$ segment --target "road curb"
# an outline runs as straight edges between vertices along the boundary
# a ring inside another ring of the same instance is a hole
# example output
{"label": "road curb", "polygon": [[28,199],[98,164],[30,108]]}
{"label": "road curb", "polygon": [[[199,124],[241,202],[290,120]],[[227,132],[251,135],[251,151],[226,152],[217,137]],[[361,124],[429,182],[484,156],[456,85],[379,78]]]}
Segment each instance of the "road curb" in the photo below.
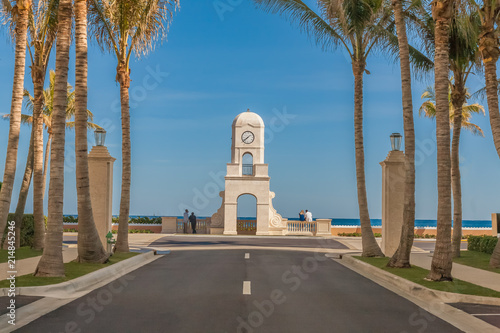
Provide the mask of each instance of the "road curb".
{"label": "road curb", "polygon": [[500,304],[500,301],[495,298],[463,295],[446,292],[435,291],[394,275],[354,258],[350,255],[344,255],[341,260],[333,260],[339,263],[359,274],[406,299],[415,304],[424,310],[445,321],[465,332],[475,333],[479,332],[486,333],[499,333],[500,329],[482,320],[471,315],[448,304],[458,302],[482,302],[479,304],[496,305]]}
{"label": "road curb", "polygon": [[[156,251],[150,251],[119,262],[108,267],[103,268],[72,280],[56,284],[44,286],[26,287],[16,287],[16,295],[35,296],[52,297],[61,299],[78,297],[97,287],[108,283],[146,264],[156,259],[155,255]],[[0,288],[0,296],[8,296],[9,288]]]}
{"label": "road curb", "polygon": [[368,273],[383,279],[412,295],[430,300],[434,300],[437,299],[445,303],[471,303],[500,306],[500,298],[489,297],[469,295],[433,290],[385,271],[374,266],[354,258],[350,255],[344,255],[342,260]]}

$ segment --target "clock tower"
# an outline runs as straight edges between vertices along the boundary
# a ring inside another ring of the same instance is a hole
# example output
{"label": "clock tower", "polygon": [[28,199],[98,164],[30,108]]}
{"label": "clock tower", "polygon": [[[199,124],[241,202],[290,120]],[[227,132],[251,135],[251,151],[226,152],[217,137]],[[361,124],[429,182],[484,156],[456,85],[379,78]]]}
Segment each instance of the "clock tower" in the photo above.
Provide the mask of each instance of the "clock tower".
{"label": "clock tower", "polygon": [[275,195],[270,189],[270,178],[268,174],[268,164],[264,164],[264,136],[265,126],[263,120],[259,115],[248,110],[238,115],[232,123],[231,163],[227,163],[227,174],[225,178],[225,191],[221,192],[222,206],[211,218],[211,229],[223,228],[223,233],[227,235],[234,235],[238,234],[237,223],[237,212],[238,198],[242,195],[249,194],[255,197],[257,202],[256,235],[266,235],[273,234],[273,228],[283,228],[283,223],[281,215],[277,214],[272,205],[272,200]]}

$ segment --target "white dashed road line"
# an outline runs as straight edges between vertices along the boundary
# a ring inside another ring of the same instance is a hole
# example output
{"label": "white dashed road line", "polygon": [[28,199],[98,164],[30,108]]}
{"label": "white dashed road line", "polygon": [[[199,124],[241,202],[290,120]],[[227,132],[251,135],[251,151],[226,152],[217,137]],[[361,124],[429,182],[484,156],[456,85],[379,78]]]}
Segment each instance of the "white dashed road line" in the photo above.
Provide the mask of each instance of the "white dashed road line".
{"label": "white dashed road line", "polygon": [[245,253],[245,259],[249,259],[250,257],[250,253]]}
{"label": "white dashed road line", "polygon": [[500,313],[488,313],[486,314],[471,314],[474,316],[500,316]]}
{"label": "white dashed road line", "polygon": [[243,295],[250,295],[251,293],[251,282],[249,281],[244,281],[243,284]]}

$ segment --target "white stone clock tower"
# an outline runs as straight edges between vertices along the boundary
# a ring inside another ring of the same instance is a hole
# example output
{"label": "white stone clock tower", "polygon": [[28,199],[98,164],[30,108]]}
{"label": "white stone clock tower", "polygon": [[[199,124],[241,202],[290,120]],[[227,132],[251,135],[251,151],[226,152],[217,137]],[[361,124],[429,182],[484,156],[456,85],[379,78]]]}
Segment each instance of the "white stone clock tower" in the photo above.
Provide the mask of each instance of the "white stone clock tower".
{"label": "white stone clock tower", "polygon": [[248,110],[238,115],[233,121],[232,130],[231,163],[227,163],[227,174],[225,178],[225,191],[221,192],[222,206],[211,218],[211,229],[223,228],[223,233],[227,235],[237,235],[237,210],[238,198],[242,195],[249,194],[254,196],[257,201],[257,235],[270,235],[275,228],[283,228],[283,223],[281,215],[277,214],[272,205],[272,200],[275,195],[270,189],[270,178],[268,174],[268,164],[264,164],[264,134],[265,126],[263,120],[259,115]]}

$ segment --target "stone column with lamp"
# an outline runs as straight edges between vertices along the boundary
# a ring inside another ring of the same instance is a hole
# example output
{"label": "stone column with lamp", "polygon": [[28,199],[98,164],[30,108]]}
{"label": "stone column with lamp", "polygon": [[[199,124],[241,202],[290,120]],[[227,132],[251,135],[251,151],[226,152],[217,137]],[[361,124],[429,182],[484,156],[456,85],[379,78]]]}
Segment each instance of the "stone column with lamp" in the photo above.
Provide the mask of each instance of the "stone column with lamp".
{"label": "stone column with lamp", "polygon": [[109,153],[105,145],[106,130],[98,128],[95,132],[95,145],[91,150],[88,157],[89,169],[90,192],[94,219],[97,230],[101,241],[104,247],[107,248],[107,240],[106,236],[112,229],[112,201],[113,179],[113,165],[115,160]]}
{"label": "stone column with lamp", "polygon": [[400,149],[402,136],[398,133],[394,133],[390,136],[391,142],[391,150],[384,161],[379,164],[382,166],[382,238],[381,249],[386,256],[392,256],[399,246],[403,222],[404,200],[405,176],[405,155]]}

